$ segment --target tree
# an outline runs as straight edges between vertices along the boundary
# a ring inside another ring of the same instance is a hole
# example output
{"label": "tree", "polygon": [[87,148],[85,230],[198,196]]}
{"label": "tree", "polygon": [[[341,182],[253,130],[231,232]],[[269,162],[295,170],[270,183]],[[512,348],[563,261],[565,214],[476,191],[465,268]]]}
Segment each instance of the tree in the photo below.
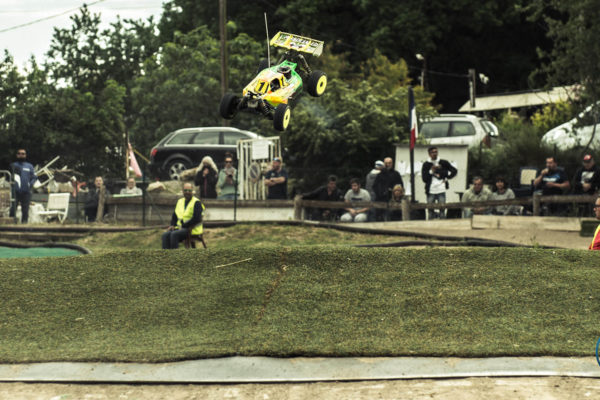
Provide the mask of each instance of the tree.
{"label": "tree", "polygon": [[600,9],[596,0],[576,0],[565,2],[557,0],[537,0],[526,9],[530,14],[531,20],[544,23],[547,28],[548,36],[554,43],[553,49],[546,51],[540,49],[539,53],[544,61],[543,66],[536,72],[551,85],[561,85],[578,83],[582,85],[583,102],[594,104],[600,100],[600,44],[597,39],[600,32],[600,27],[597,22],[600,15]]}
{"label": "tree", "polygon": [[[218,111],[221,96],[220,91],[220,67],[219,58],[220,50],[219,43],[206,27],[201,27],[186,34],[176,33],[175,40],[164,44],[160,52],[144,63],[144,74],[136,79],[132,92],[135,115],[132,131],[133,139],[146,151],[166,134],[176,129],[195,126],[218,126],[223,123]],[[257,68],[262,46],[243,33],[228,42],[230,54],[229,63],[230,84],[236,93],[240,92]]]}

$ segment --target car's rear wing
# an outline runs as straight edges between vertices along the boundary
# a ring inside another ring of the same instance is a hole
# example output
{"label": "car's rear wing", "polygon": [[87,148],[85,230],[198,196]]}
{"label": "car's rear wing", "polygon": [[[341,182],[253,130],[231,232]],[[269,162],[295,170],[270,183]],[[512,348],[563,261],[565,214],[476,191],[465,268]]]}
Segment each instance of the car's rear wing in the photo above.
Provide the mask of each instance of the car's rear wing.
{"label": "car's rear wing", "polygon": [[270,43],[271,46],[284,48],[313,55],[318,57],[322,53],[324,42],[301,36],[279,31],[271,40]]}

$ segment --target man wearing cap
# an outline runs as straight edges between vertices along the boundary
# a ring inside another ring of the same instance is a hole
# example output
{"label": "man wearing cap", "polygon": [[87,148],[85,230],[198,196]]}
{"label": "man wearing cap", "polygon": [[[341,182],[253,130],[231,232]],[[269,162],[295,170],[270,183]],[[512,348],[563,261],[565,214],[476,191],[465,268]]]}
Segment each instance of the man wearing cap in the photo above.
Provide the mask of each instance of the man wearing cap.
{"label": "man wearing cap", "polygon": [[[433,146],[428,148],[429,159],[423,164],[421,172],[422,179],[425,184],[425,190],[427,198],[427,203],[431,204],[435,203],[442,204],[446,203],[446,191],[449,187],[449,180],[456,176],[458,170],[450,164],[447,160],[438,158],[438,151],[437,147]],[[443,219],[446,215],[445,209],[438,211],[431,208],[428,212],[428,219],[438,218]]]}
{"label": "man wearing cap", "polygon": [[[591,154],[585,154],[583,158],[583,165],[576,172],[572,182],[573,192],[574,194],[589,195],[594,195],[600,186],[600,167],[596,164]],[[584,204],[580,206],[580,212],[590,215],[589,204]]]}
{"label": "man wearing cap", "polygon": [[384,164],[382,160],[377,160],[375,163],[374,167],[366,176],[366,181],[365,188],[369,193],[372,199],[375,199],[375,194],[373,186],[375,182],[375,180],[380,173],[383,168],[384,168]]}
{"label": "man wearing cap", "polygon": [[573,180],[573,193],[578,194],[585,194],[594,195],[600,186],[600,167],[596,165],[592,155],[586,154],[583,158],[583,165],[577,170]]}
{"label": "man wearing cap", "polygon": [[[563,168],[559,167],[554,157],[552,156],[546,158],[546,168],[542,170],[534,180],[533,184],[536,189],[542,191],[542,195],[561,195],[570,189],[570,183]],[[560,214],[566,212],[566,207],[562,204],[549,204],[549,210],[551,214]]]}
{"label": "man wearing cap", "polygon": [[272,169],[266,172],[265,175],[264,182],[268,189],[268,194],[267,199],[287,199],[287,185],[288,175],[285,169],[282,168],[281,161],[280,157],[274,157],[272,164]]}

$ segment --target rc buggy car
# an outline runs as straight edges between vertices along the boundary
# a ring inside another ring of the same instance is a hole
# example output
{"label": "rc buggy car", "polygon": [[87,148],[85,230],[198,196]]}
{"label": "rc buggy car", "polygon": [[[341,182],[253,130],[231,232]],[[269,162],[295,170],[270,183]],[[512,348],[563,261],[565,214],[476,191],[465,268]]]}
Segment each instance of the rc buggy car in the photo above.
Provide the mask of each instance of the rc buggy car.
{"label": "rc buggy car", "polygon": [[224,94],[220,104],[220,115],[226,119],[231,119],[240,111],[248,111],[257,113],[273,120],[275,130],[284,131],[288,126],[291,115],[290,107],[297,99],[305,86],[309,94],[315,97],[321,96],[325,91],[327,84],[327,78],[325,73],[318,70],[312,71],[302,53],[318,56],[323,52],[323,42],[308,38],[279,31],[270,42],[271,46],[287,49],[275,66],[269,66],[267,60],[263,60],[259,66],[259,73],[243,90],[241,98],[231,93]]}

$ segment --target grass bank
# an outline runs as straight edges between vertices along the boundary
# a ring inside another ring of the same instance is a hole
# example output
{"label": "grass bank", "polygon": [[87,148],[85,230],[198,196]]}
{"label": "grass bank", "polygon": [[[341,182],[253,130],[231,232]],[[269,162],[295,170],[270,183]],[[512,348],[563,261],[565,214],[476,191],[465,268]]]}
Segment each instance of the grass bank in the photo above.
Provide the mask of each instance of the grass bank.
{"label": "grass bank", "polygon": [[237,355],[304,356],[398,356],[405,355],[478,357],[483,356],[533,355],[592,356],[600,330],[597,320],[599,309],[600,255],[591,252],[512,248],[399,249],[334,247],[263,247],[255,248],[244,247],[198,251],[133,251],[63,258],[1,260],[0,267],[0,362],[24,362],[64,360],[95,361],[161,361]]}

